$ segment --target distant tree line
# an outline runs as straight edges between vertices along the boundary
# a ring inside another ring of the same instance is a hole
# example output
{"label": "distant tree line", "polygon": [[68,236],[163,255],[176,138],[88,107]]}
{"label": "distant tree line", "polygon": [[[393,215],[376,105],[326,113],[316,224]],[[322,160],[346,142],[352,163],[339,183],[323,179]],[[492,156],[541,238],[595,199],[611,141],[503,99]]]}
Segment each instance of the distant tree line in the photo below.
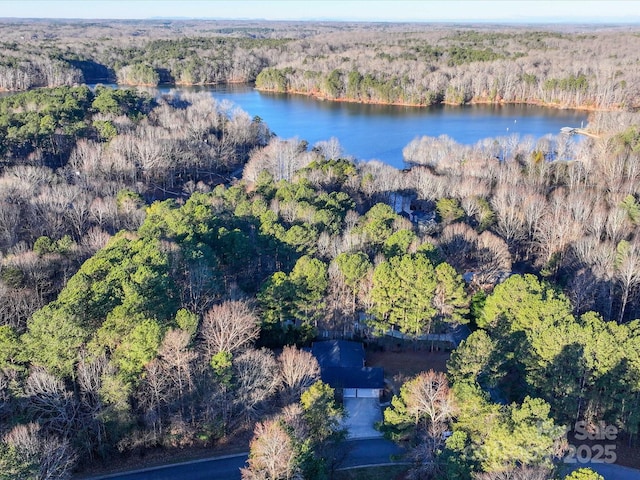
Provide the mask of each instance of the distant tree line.
{"label": "distant tree line", "polygon": [[[428,33],[424,31],[378,33],[372,27],[360,40],[343,33],[319,37],[317,43],[307,41],[304,47],[262,70],[255,80],[257,88],[265,90],[300,93],[328,99],[369,103],[385,103],[428,106],[441,103],[460,104],[473,102],[490,103],[530,103],[554,106],[605,109],[637,107],[637,81],[619,56],[600,58],[596,65],[589,62],[599,56],[595,41],[604,42],[611,47],[606,52],[625,50],[623,37],[609,31],[601,36],[549,31],[509,30],[433,29]],[[581,64],[575,61],[575,54],[581,59]]]}
{"label": "distant tree line", "polygon": [[[268,28],[230,24],[229,28],[200,28],[179,22],[157,25],[151,22],[136,24],[88,25],[80,23],[65,25],[65,34],[39,36],[37,25],[4,25],[15,29],[0,46],[5,55],[0,63],[0,89],[22,90],[40,86],[54,86],[111,81],[126,85],[205,85],[225,83],[255,83],[258,89],[306,94],[328,99],[368,103],[385,103],[427,106],[441,103],[460,104],[472,102],[495,103],[533,103],[566,108],[625,109],[637,107],[640,82],[631,60],[638,47],[638,35],[631,31],[604,30],[586,35],[578,31],[549,29],[545,31],[526,28],[464,28],[396,25],[386,29],[375,25],[272,25]],[[14,40],[29,35],[33,39],[27,45]],[[129,37],[116,35],[120,32],[129,32]]]}

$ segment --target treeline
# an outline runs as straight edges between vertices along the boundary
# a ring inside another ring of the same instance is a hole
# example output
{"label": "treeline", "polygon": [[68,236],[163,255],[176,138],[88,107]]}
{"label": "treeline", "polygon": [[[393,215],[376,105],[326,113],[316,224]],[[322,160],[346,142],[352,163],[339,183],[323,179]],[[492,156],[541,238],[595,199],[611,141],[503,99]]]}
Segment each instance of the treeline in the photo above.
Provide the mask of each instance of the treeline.
{"label": "treeline", "polygon": [[599,45],[607,44],[606,52],[626,50],[623,39],[628,35],[631,42],[637,41],[633,34],[620,32],[592,35],[516,30],[502,32],[488,31],[434,29],[429,33],[417,31],[379,35],[372,33],[365,39],[355,39],[343,34],[318,38],[316,45],[312,42],[298,53],[289,55],[260,73],[256,79],[257,89],[301,93],[328,99],[369,103],[384,103],[427,106],[441,103],[460,104],[477,102],[500,103],[528,103],[555,106],[602,109],[627,108],[637,106],[637,81],[630,69],[630,64],[616,55],[610,57]]}
{"label": "treeline", "polygon": [[490,67],[479,65],[437,70],[437,74],[430,75],[426,74],[420,78],[393,75],[389,69],[371,72],[342,68],[334,69],[328,72],[311,71],[300,68],[287,67],[283,69],[273,67],[262,70],[256,79],[256,88],[268,91],[302,93],[326,99],[364,103],[376,103],[421,106],[442,104],[460,105],[470,103],[525,103],[572,108],[615,109],[633,106],[634,99],[627,96],[626,83],[612,78],[596,83],[592,77],[591,84],[583,73],[570,73],[567,77],[551,78],[526,72],[527,67],[517,67],[514,74],[512,61],[493,62]]}
{"label": "treeline", "polygon": [[[5,56],[0,69],[0,87],[11,91],[41,86],[71,85],[78,82],[95,83],[109,81],[132,85],[182,84],[197,85],[255,81],[258,89],[305,94],[333,100],[414,105],[461,104],[472,102],[541,104],[566,108],[611,109],[629,109],[637,107],[640,82],[634,67],[637,61],[638,34],[627,30],[605,30],[587,34],[577,31],[538,30],[510,27],[499,30],[421,25],[281,24],[230,24],[224,28],[205,22],[195,24],[175,22],[141,24],[87,25],[83,23],[59,25],[56,34],[37,35],[40,24],[16,26],[0,46]],[[31,36],[28,46],[15,40],[16,35]]]}
{"label": "treeline", "polygon": [[160,82],[187,85],[205,85],[225,83],[246,83],[254,81],[258,73],[285,48],[288,40],[256,39],[225,37],[199,37],[175,39],[154,40],[141,47],[114,48],[104,53],[105,58],[97,57],[101,62],[114,66],[119,83],[130,84],[142,83],[156,85]]}
{"label": "treeline", "polygon": [[67,62],[56,59],[20,54],[16,55],[4,55],[0,61],[0,91],[21,91],[39,87],[49,87],[65,85],[72,85],[80,83],[84,80],[82,72]]}
{"label": "treeline", "polygon": [[119,36],[130,26],[115,24],[112,29],[100,27],[93,38],[90,33],[93,26],[80,23],[70,26],[70,38],[61,38],[51,34],[40,37],[37,33],[39,25],[34,24],[31,32],[20,32],[32,38],[27,45],[17,41],[0,42],[0,51],[6,54],[0,64],[0,89],[13,91],[45,86],[58,86],[84,83],[115,82],[126,85],[156,86],[160,83],[169,84],[206,85],[224,83],[246,83],[254,81],[259,72],[281,54],[289,39],[253,35],[251,29],[238,37],[235,30],[222,34],[218,30],[204,34],[196,30],[195,36],[184,36],[179,25],[168,35],[165,26],[149,25],[150,30],[160,29],[160,34],[152,33],[148,36],[139,31],[131,33],[131,37]]}

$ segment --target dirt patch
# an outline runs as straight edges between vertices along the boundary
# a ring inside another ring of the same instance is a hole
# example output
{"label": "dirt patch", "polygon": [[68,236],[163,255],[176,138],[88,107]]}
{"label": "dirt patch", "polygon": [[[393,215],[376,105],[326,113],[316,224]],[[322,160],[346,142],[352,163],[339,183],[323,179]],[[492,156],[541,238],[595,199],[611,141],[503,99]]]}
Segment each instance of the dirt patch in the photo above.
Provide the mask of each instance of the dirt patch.
{"label": "dirt patch", "polygon": [[617,458],[616,462],[618,465],[622,465],[633,468],[640,469],[640,448],[636,447],[630,447],[627,443],[623,442],[616,442],[616,454]]}
{"label": "dirt patch", "polygon": [[367,366],[384,368],[385,379],[389,381],[393,386],[395,392],[398,392],[401,385],[408,379],[424,371],[433,370],[439,372],[446,372],[446,363],[450,356],[450,352],[436,351],[432,352],[428,350],[398,350],[396,351],[379,351],[367,352],[366,360]]}
{"label": "dirt patch", "polygon": [[616,442],[616,450],[615,448],[617,458],[616,463],[617,464],[637,469],[640,469],[640,446],[629,447],[628,443],[621,440]]}

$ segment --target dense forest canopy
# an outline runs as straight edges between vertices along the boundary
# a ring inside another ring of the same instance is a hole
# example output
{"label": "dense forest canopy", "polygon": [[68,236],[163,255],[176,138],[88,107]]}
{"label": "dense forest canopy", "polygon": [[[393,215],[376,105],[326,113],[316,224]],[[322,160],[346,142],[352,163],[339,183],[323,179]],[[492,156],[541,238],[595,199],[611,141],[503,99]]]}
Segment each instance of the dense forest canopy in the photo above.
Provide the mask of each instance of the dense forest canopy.
{"label": "dense forest canopy", "polygon": [[[245,479],[268,467],[319,479],[333,468],[343,435],[333,389],[320,382],[317,361],[301,348],[320,336],[362,338],[370,342],[391,330],[411,341],[467,323],[473,332],[450,357],[447,376],[427,371],[406,382],[385,414],[383,428],[390,437],[409,443],[416,478],[490,478],[498,472],[548,479],[566,443],[564,426],[577,422],[613,424],[628,443],[637,447],[640,399],[640,119],[632,107],[638,104],[636,33],[622,29],[595,32],[346,24],[111,23],[5,24],[0,84],[6,89],[27,90],[0,99],[0,471],[27,478],[62,478],[89,462],[160,446],[216,445],[256,427]],[[437,101],[485,99],[485,88],[495,88],[493,101],[530,101],[606,109],[591,116],[587,129],[598,134],[570,144],[562,135],[536,141],[511,136],[462,147],[445,137],[415,139],[403,151],[410,168],[400,171],[382,163],[346,159],[335,138],[309,145],[305,140],[276,138],[259,118],[201,92],[152,95],[149,91],[73,85],[103,75],[136,84],[255,81],[263,87],[299,91],[298,81],[307,81],[308,92],[336,99],[414,103],[432,88]],[[274,443],[282,449],[283,465],[267,463]],[[398,197],[411,204],[411,211],[398,211]],[[421,400],[430,391],[429,407]]]}

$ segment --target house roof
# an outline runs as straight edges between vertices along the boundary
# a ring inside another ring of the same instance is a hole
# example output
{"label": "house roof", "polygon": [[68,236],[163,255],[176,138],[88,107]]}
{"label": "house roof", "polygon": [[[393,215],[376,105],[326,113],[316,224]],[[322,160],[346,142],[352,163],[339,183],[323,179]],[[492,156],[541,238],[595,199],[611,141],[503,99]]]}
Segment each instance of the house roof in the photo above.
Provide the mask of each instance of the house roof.
{"label": "house roof", "polygon": [[312,352],[321,367],[321,380],[334,388],[384,388],[384,376],[382,368],[375,368],[365,367],[365,355],[363,343],[338,340],[314,342],[312,346]]}
{"label": "house roof", "polygon": [[381,389],[385,387],[383,369],[379,367],[363,367],[359,368],[353,367],[328,367],[321,369],[321,377],[322,381],[337,389],[348,388],[370,388]]}
{"label": "house roof", "polygon": [[355,367],[360,368],[364,367],[365,357],[364,349],[362,343],[339,340],[331,340],[329,341],[314,342],[312,346],[312,352],[322,369],[330,367]]}

